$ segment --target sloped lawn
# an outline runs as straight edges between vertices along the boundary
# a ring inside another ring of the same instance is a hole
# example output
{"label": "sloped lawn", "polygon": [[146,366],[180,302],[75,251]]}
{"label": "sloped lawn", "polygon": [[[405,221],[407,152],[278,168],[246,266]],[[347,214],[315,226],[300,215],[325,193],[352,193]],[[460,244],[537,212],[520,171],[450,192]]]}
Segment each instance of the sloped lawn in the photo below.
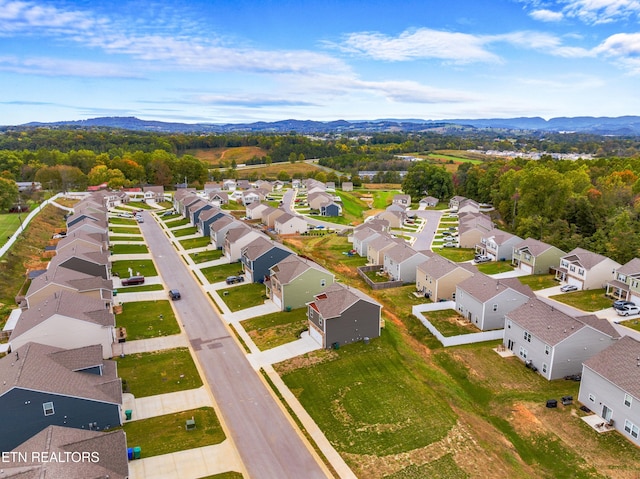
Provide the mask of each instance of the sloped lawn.
{"label": "sloped lawn", "polygon": [[289,312],[278,312],[246,320],[242,322],[242,326],[249,335],[260,350],[267,350],[298,339],[301,332],[306,329],[308,325],[307,314],[307,307],[295,309]]}

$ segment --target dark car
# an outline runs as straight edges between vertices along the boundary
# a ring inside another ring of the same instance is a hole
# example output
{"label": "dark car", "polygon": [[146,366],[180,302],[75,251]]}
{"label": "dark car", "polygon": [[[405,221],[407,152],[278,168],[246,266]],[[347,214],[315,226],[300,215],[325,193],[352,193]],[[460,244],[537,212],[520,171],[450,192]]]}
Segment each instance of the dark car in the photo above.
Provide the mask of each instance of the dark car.
{"label": "dark car", "polygon": [[181,299],[181,295],[179,291],[176,289],[172,289],[169,291],[169,295],[172,301],[173,300],[177,300]]}
{"label": "dark car", "polygon": [[144,276],[130,276],[132,277],[122,279],[121,283],[124,286],[137,285],[144,284],[145,280]]}
{"label": "dark car", "polygon": [[621,310],[625,308],[627,306],[636,306],[635,303],[628,301],[622,300],[618,300],[613,303],[613,308],[617,310]]}
{"label": "dark car", "polygon": [[226,284],[234,284],[244,282],[244,277],[242,276],[230,276],[226,278]]}

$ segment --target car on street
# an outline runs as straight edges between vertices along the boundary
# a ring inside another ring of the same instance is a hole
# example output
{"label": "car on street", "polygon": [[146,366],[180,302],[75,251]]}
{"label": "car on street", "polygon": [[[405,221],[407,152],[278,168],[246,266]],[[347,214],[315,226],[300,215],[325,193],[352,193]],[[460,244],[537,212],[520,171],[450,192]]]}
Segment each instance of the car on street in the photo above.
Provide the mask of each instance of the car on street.
{"label": "car on street", "polygon": [[227,285],[234,284],[244,282],[244,277],[242,276],[230,276],[225,279]]}
{"label": "car on street", "polygon": [[629,301],[621,300],[617,300],[613,303],[612,307],[617,310],[622,309],[627,306],[636,306],[635,303]]}
{"label": "car on street", "polygon": [[636,315],[640,314],[640,308],[637,306],[633,305],[633,306],[628,305],[626,306],[625,306],[620,309],[616,309],[616,313],[620,316],[625,316]]}
{"label": "car on street", "polygon": [[178,289],[172,289],[169,291],[169,295],[172,301],[173,300],[177,300],[181,299],[181,295]]}
{"label": "car on street", "polygon": [[569,284],[562,286],[560,289],[561,292],[566,292],[577,291],[578,289],[578,287],[574,285]]}

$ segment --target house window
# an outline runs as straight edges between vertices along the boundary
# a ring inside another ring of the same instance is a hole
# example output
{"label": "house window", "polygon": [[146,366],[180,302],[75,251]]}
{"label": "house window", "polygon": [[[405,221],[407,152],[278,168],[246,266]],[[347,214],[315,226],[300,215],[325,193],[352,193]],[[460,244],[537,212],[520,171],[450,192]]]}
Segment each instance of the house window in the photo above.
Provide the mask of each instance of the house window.
{"label": "house window", "polygon": [[528,354],[528,352],[525,348],[521,346],[519,350],[519,355],[524,359],[526,359]]}
{"label": "house window", "polygon": [[585,269],[579,269],[578,272],[579,275],[582,276],[583,276],[585,271],[583,270]]}
{"label": "house window", "polygon": [[543,363],[542,367],[542,371],[543,373],[547,373],[548,367],[549,366],[545,363]]}
{"label": "house window", "polygon": [[630,420],[625,420],[624,429],[625,431],[635,438],[638,438],[640,432],[638,426],[637,426],[629,421]]}
{"label": "house window", "polygon": [[494,312],[497,311],[498,308],[498,304],[493,304],[493,310]]}
{"label": "house window", "polygon": [[524,340],[530,342],[531,342],[531,333],[530,333],[526,331],[524,333]]}
{"label": "house window", "polygon": [[54,406],[53,402],[45,402],[47,403],[43,403],[43,407],[44,415],[47,416],[54,415],[55,413]]}
{"label": "house window", "polygon": [[550,354],[550,351],[551,349],[549,345],[545,345],[545,354],[548,355]]}
{"label": "house window", "polygon": [[326,279],[321,279],[320,283],[321,287],[327,286],[326,285]]}
{"label": "house window", "polygon": [[512,324],[511,320],[507,319],[509,320],[506,320],[506,325],[508,329],[510,329]]}
{"label": "house window", "polygon": [[588,397],[590,402],[595,402],[595,396],[593,394],[589,394]]}
{"label": "house window", "polygon": [[628,407],[631,407],[632,402],[632,398],[629,394],[625,394],[624,399],[624,405]]}
{"label": "house window", "polygon": [[323,319],[320,315],[318,319],[319,325],[321,327],[323,327]]}

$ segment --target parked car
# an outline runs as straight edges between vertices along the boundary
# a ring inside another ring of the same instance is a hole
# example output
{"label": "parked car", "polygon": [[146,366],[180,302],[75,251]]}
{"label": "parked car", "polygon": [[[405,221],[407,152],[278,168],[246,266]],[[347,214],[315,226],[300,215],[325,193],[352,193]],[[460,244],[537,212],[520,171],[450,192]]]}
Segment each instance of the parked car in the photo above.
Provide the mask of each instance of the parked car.
{"label": "parked car", "polygon": [[636,306],[635,303],[623,300],[618,300],[613,303],[613,308],[617,310],[622,309],[627,306]]}
{"label": "parked car", "polygon": [[616,313],[620,316],[625,316],[636,315],[640,314],[640,309],[638,306],[632,305],[634,306],[628,305],[626,306],[625,306],[620,309],[616,309]]}
{"label": "parked car", "polygon": [[181,299],[181,295],[178,289],[172,289],[169,291],[169,295],[172,301],[173,300],[177,300]]}
{"label": "parked car", "polygon": [[137,222],[140,223],[144,223],[144,219],[141,217],[136,217]]}
{"label": "parked car", "polygon": [[560,289],[561,292],[566,292],[577,291],[578,289],[578,287],[574,285],[569,284],[562,286]]}
{"label": "parked car", "polygon": [[244,282],[244,277],[242,276],[230,276],[226,278],[226,284],[234,284]]}
{"label": "parked car", "polygon": [[458,247],[458,243],[450,242],[448,242],[443,244],[443,247]]}
{"label": "parked car", "polygon": [[123,286],[127,286],[134,285],[144,284],[145,280],[145,276],[130,276],[132,277],[122,279],[121,282]]}
{"label": "parked car", "polygon": [[475,263],[478,264],[492,261],[492,260],[489,256],[485,256],[481,255],[482,256],[477,256],[475,259]]}
{"label": "parked car", "polygon": [[124,213],[118,213],[117,217],[129,218],[133,218],[133,214],[129,213]]}

